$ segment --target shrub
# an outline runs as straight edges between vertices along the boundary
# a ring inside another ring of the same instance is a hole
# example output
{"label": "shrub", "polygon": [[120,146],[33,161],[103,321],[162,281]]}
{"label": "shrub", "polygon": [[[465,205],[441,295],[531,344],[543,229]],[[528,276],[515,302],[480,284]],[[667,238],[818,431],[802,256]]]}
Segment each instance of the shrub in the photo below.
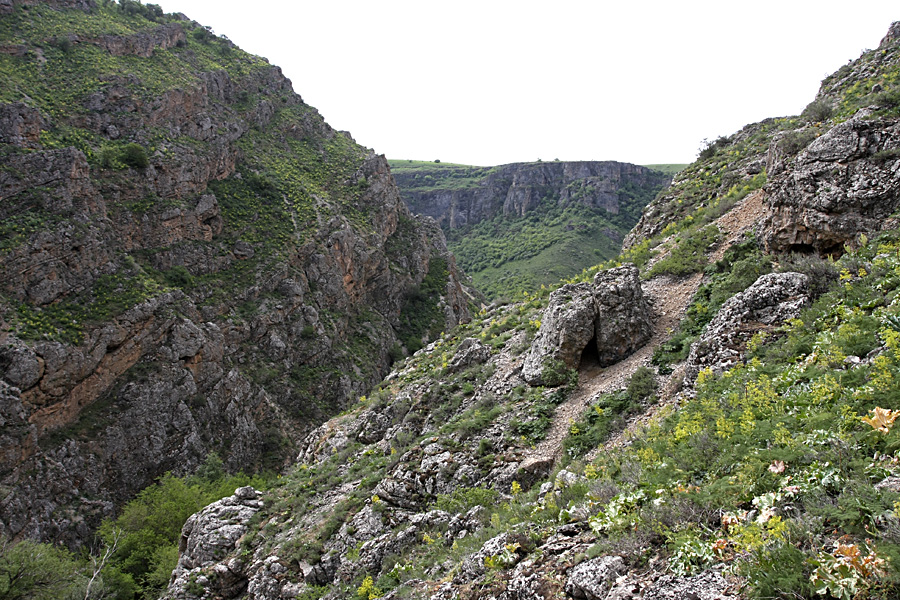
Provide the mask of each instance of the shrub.
{"label": "shrub", "polygon": [[123,164],[129,167],[142,169],[148,167],[150,163],[145,150],[140,144],[134,143],[129,143],[121,151],[120,159]]}
{"label": "shrub", "polygon": [[173,287],[184,288],[190,287],[193,283],[193,277],[189,271],[182,265],[178,265],[165,272],[164,276],[166,283]]}
{"label": "shrub", "polygon": [[205,27],[199,27],[194,30],[191,35],[194,39],[203,44],[208,44],[215,36],[211,31],[211,30]]}
{"label": "shrub", "polygon": [[816,100],[807,105],[802,114],[808,122],[824,122],[831,118],[833,114],[833,108],[829,102],[825,100]]}
{"label": "shrub", "polygon": [[838,280],[839,271],[834,262],[814,254],[792,253],[779,258],[780,266],[779,272],[797,272],[807,275],[811,299],[815,300],[828,291],[832,284]]}
{"label": "shrub", "polygon": [[439,494],[434,502],[433,507],[447,512],[452,514],[459,513],[464,513],[476,506],[492,507],[499,497],[498,491],[488,488],[479,487],[469,488],[461,487],[456,489],[451,494]]}
{"label": "shrub", "polygon": [[703,140],[704,145],[701,149],[698,156],[699,160],[706,160],[715,155],[718,150],[725,147],[730,143],[730,139],[725,136],[721,136],[713,141]]}
{"label": "shrub", "polygon": [[544,385],[551,387],[557,387],[565,385],[572,386],[577,385],[578,374],[576,370],[568,368],[562,360],[550,358],[544,360],[541,376]]}
{"label": "shrub", "polygon": [[816,136],[815,131],[808,129],[792,131],[784,135],[778,142],[778,146],[786,155],[793,155],[798,153],[809,145]]}
{"label": "shrub", "polygon": [[646,366],[641,366],[635,372],[630,379],[625,394],[631,402],[643,402],[652,396],[656,391],[658,387],[656,380],[654,371]]}

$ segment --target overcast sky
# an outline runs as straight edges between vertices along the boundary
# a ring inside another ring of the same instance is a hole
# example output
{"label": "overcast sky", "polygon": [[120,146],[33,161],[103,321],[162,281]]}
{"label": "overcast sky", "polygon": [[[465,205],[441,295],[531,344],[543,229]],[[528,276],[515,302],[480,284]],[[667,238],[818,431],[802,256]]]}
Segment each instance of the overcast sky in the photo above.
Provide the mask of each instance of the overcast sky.
{"label": "overcast sky", "polygon": [[486,165],[538,160],[617,160],[642,164],[693,161],[703,139],[726,135],[762,118],[798,114],[814,97],[821,79],[867,49],[876,47],[893,20],[900,20],[900,5],[896,0],[816,1],[599,1],[457,0],[453,2],[384,0],[376,1],[324,0],[156,0],[168,12],[181,12],[284,69],[296,91],[336,129],[349,130],[358,142],[390,157]]}

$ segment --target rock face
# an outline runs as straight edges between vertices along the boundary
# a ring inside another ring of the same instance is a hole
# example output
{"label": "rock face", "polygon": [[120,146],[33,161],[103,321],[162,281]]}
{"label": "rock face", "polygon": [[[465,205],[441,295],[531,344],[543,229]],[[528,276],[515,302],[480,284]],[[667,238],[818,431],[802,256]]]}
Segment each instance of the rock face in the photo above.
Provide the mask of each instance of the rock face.
{"label": "rock face", "polygon": [[[20,82],[21,100],[0,105],[0,310],[0,483],[6,491],[0,501],[0,534],[80,544],[115,507],[165,472],[190,473],[213,450],[220,454],[231,471],[281,467],[310,430],[379,381],[388,370],[411,299],[433,268],[447,275],[428,298],[440,331],[469,318],[469,299],[439,227],[429,219],[412,215],[404,204],[384,159],[330,128],[295,92],[281,71],[181,17],[166,16],[158,24],[135,16],[119,24],[117,7],[83,0],[7,3],[3,19],[18,37],[9,58],[24,69],[44,69],[46,81]],[[37,16],[70,32],[66,44],[28,37],[26,22]],[[79,84],[77,94],[29,93],[29,85],[51,85],[62,72]],[[110,73],[99,78],[80,69],[84,58],[100,53]],[[124,64],[139,64],[143,75],[131,74]]]}
{"label": "rock face", "polygon": [[834,127],[815,140],[792,162],[786,165],[777,163],[769,170],[770,180],[766,187],[771,211],[762,226],[761,237],[770,252],[797,251],[841,255],[845,244],[854,244],[860,233],[877,231],[896,226],[896,221],[887,218],[900,208],[900,119],[870,118],[869,111],[863,110],[851,119]]}
{"label": "rock face", "polygon": [[595,303],[597,312],[595,323],[595,335],[599,361],[601,366],[607,366],[625,358],[645,344],[651,338],[653,329],[650,310],[642,291],[638,269],[632,265],[626,265],[621,267],[600,272],[595,277],[593,282]]}
{"label": "rock face", "polygon": [[772,273],[762,276],[745,291],[737,294],[728,300],[709,324],[696,342],[692,345],[688,359],[685,379],[686,383],[693,384],[700,370],[707,368],[718,374],[733,366],[742,359],[747,343],[757,333],[770,331],[789,319],[797,317],[800,311],[808,302],[808,276],[798,273]]}
{"label": "rock face", "polygon": [[[179,546],[179,557],[166,598],[175,599],[197,597],[191,591],[192,584],[207,587],[215,593],[234,598],[247,588],[247,581],[239,578],[243,565],[239,559],[233,559],[225,563],[218,563],[219,559],[235,551],[242,536],[246,533],[249,521],[263,507],[262,494],[250,487],[237,488],[234,495],[215,502],[188,518],[182,529],[182,537]],[[207,571],[203,569],[214,565],[213,569]]]}
{"label": "rock face", "polygon": [[447,175],[446,170],[420,171],[395,175],[404,198],[413,212],[432,217],[445,229],[453,229],[474,224],[500,214],[507,216],[521,216],[536,208],[543,198],[555,198],[559,204],[578,203],[603,209],[612,214],[618,213],[624,190],[630,188],[652,188],[654,192],[668,184],[670,180],[668,176],[638,165],[608,161],[604,162],[577,162],[518,163],[487,169],[475,169],[476,185],[453,189],[453,179],[444,180],[445,189],[422,190],[426,177],[439,178]]}
{"label": "rock face", "polygon": [[642,346],[652,335],[651,313],[641,289],[638,269],[631,264],[597,273],[592,284],[567,284],[554,291],[542,316],[540,329],[524,361],[523,376],[528,383],[537,384],[542,381],[542,373],[547,360],[559,360],[569,368],[577,368],[586,347],[594,340],[600,364],[606,366],[623,359]]}
{"label": "rock face", "polygon": [[625,565],[623,559],[617,556],[605,556],[586,561],[574,568],[569,574],[565,589],[566,593],[573,598],[581,600],[605,600],[611,587],[619,573],[625,571]]}

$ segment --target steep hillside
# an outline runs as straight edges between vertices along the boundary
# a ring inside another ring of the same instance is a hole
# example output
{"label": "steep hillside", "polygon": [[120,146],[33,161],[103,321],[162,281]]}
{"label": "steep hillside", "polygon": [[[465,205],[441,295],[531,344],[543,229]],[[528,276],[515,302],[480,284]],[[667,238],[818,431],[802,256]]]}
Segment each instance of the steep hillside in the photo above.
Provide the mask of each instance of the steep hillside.
{"label": "steep hillside", "polygon": [[401,200],[385,159],[329,127],[294,91],[279,69],[180,15],[163,15],[159,7],[127,0],[117,3],[88,0],[16,0],[0,4],[0,424],[0,534],[78,544],[123,501],[165,472],[190,473],[216,450],[229,470],[278,469],[295,454],[298,442],[313,428],[378,382],[407,345],[414,349],[468,317],[468,301],[438,225],[411,214]]}
{"label": "steep hillside", "polygon": [[550,162],[514,164],[497,167],[479,167],[415,161],[391,160],[391,167],[403,197],[413,212],[433,217],[443,227],[450,247],[460,264],[478,288],[490,297],[515,297],[544,285],[553,285],[619,253],[623,237],[636,223],[642,209],[670,180],[669,176],[639,166],[613,162]]}
{"label": "steep hillside", "polygon": [[894,425],[900,406],[900,239],[895,220],[900,203],[899,22],[879,47],[823,83],[823,92],[802,117],[768,120],[712,143],[643,214],[621,259],[599,265],[552,292],[536,292],[518,303],[493,306],[404,361],[367,398],[309,435],[292,471],[266,494],[247,487],[189,519],[182,533],[179,562],[165,598],[429,598],[576,599],[895,598],[900,594],[900,429]]}

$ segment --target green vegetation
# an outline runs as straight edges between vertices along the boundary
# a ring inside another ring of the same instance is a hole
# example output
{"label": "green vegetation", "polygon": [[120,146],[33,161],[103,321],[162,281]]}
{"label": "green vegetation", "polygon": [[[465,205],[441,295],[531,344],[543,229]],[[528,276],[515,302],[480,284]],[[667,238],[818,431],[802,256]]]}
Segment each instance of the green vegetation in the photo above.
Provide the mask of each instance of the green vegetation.
{"label": "green vegetation", "polygon": [[401,325],[398,334],[401,341],[409,352],[413,353],[421,348],[425,339],[432,339],[440,333],[444,322],[443,314],[439,303],[441,297],[445,294],[449,274],[447,262],[441,258],[431,258],[428,273],[420,285],[410,291],[407,295],[400,319]]}
{"label": "green vegetation", "polygon": [[422,192],[443,189],[464,189],[478,186],[484,177],[496,171],[496,167],[481,167],[434,161],[397,160],[391,159],[389,163],[392,172],[399,180],[403,181],[404,188],[414,192]]}
{"label": "green vegetation", "polygon": [[158,282],[132,263],[132,269],[98,277],[93,287],[69,299],[41,307],[26,303],[17,303],[10,320],[19,338],[26,339],[45,339],[62,341],[78,345],[82,340],[85,326],[110,320],[138,304],[161,293],[163,289]]}
{"label": "green vegetation", "polygon": [[647,273],[648,278],[665,274],[677,276],[681,276],[702,271],[707,263],[707,254],[711,246],[717,242],[719,237],[718,229],[714,226],[709,226],[699,231],[691,231],[675,237],[675,247],[671,249],[668,255],[656,262]]}
{"label": "green vegetation", "polygon": [[232,494],[237,487],[249,485],[260,488],[267,486],[268,478],[225,474],[221,459],[211,453],[196,475],[180,478],[168,473],[125,505],[116,519],[104,521],[99,532],[100,548],[96,556],[77,556],[57,546],[25,540],[15,543],[0,538],[0,596],[6,599],[27,600],[93,599],[110,598],[117,600],[156,599],[168,583],[177,560],[182,527],[187,517],[214,501]]}
{"label": "green vegetation", "polygon": [[[0,540],[0,597],[10,600],[72,600],[85,598],[88,582],[92,574],[90,562],[81,561],[64,549],[48,544],[37,543],[29,540],[13,543],[3,536]],[[101,578],[92,588],[95,593],[86,597],[99,599],[106,590],[106,582]]]}
{"label": "green vegetation", "polygon": [[660,345],[654,353],[652,361],[664,373],[670,372],[669,365],[686,359],[692,343],[716,314],[727,299],[744,290],[757,280],[760,276],[772,270],[771,259],[761,253],[754,238],[750,238],[729,248],[725,253],[723,258],[707,268],[708,281],[699,288],[678,327],[670,339]]}
{"label": "green vegetation", "polygon": [[643,166],[653,170],[659,171],[671,176],[677,175],[679,173],[689,166],[688,164],[648,164]]}
{"label": "green vegetation", "polygon": [[639,217],[641,208],[650,199],[648,194],[635,198],[627,198],[634,190],[622,190],[624,209],[617,215],[575,203],[562,206],[554,199],[548,198],[524,217],[511,217],[499,215],[470,227],[447,231],[448,247],[455,253],[459,265],[472,279],[475,287],[491,298],[519,298],[523,292],[553,284],[618,253],[620,240]]}
{"label": "green vegetation", "polygon": [[[594,467],[623,486],[619,473],[640,471],[641,477],[621,493],[641,496],[624,515],[617,516],[622,525],[608,524],[602,511],[590,522],[599,531],[614,533],[657,526],[661,506],[689,505],[728,518],[695,522],[689,530],[666,530],[677,568],[688,572],[713,563],[730,563],[747,577],[754,597],[765,598],[778,588],[777,597],[811,597],[812,588],[828,587],[834,597],[844,597],[851,584],[877,598],[893,597],[899,589],[895,557],[900,556],[900,540],[886,523],[892,522],[900,495],[890,488],[876,489],[875,484],[895,473],[898,431],[892,425],[900,394],[900,334],[894,326],[900,282],[900,244],[893,233],[840,260],[841,281],[772,340],[761,338],[753,347],[751,360],[716,378],[707,372],[701,374],[697,397],[652,423],[624,453],[602,457]],[[841,576],[839,555],[851,552],[872,557],[870,574],[855,566]],[[845,358],[870,357],[848,369]],[[686,534],[694,547],[705,551],[690,553]],[[749,510],[757,510],[755,520],[747,517]]]}
{"label": "green vegetation", "polygon": [[[110,35],[127,36],[151,29],[168,19],[145,6],[140,10],[130,10],[136,3],[127,0],[122,11],[115,3],[98,3],[98,7],[90,13],[77,10],[59,11],[45,4],[20,5],[0,23],[0,41],[13,44],[34,43],[43,45],[44,64],[32,52],[22,56],[0,53],[0,69],[7,83],[0,91],[0,102],[17,102],[27,95],[33,105],[50,115],[53,125],[87,111],[85,99],[93,93],[102,90],[109,81],[135,76],[141,85],[126,84],[148,101],[175,87],[190,88],[196,81],[196,72],[224,69],[234,76],[242,76],[269,65],[262,59],[233,49],[229,43],[213,35],[215,44],[202,43],[190,34],[183,46],[155,52],[152,61],[136,56],[115,56],[90,42],[68,43],[70,34],[89,39]],[[183,27],[190,29],[190,22],[180,22]],[[62,43],[46,43],[55,40],[66,40]]]}
{"label": "green vegetation", "polygon": [[579,458],[606,442],[611,434],[622,429],[628,418],[643,411],[650,404],[654,402],[657,385],[654,370],[642,366],[637,369],[630,379],[626,389],[602,395],[579,421],[571,424],[567,436],[563,442],[563,447],[566,458],[570,460]]}
{"label": "green vegetation", "polygon": [[[99,530],[106,547],[115,548],[110,561],[110,568],[125,575],[123,579],[135,587],[134,598],[155,599],[167,584],[177,561],[182,526],[188,517],[214,501],[233,494],[236,488],[250,485],[258,489],[266,487],[269,480],[261,476],[252,477],[241,474],[227,476],[221,459],[213,452],[194,476],[182,477],[166,474],[155,484],[142,490],[137,497],[126,504],[116,519],[105,521]],[[131,597],[119,590],[116,597],[122,600]]]}

